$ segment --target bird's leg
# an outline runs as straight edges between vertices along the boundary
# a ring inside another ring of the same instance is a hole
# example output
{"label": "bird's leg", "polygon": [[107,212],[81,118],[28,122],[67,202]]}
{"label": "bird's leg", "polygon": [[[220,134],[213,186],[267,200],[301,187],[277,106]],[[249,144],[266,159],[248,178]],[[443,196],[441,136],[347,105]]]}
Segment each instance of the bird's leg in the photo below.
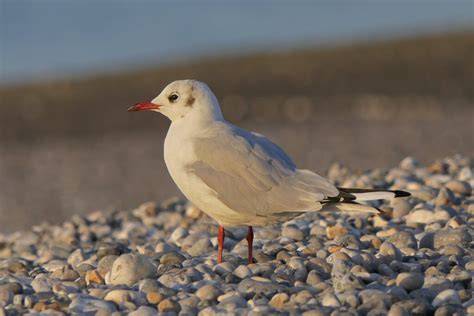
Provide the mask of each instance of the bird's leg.
{"label": "bird's leg", "polygon": [[224,244],[225,232],[224,227],[220,225],[219,227],[218,234],[218,263],[222,263],[223,259],[223,252]]}
{"label": "bird's leg", "polygon": [[252,253],[253,243],[253,237],[254,237],[252,225],[248,227],[248,232],[246,238],[246,239],[248,243],[248,264],[254,263],[253,262],[253,257]]}

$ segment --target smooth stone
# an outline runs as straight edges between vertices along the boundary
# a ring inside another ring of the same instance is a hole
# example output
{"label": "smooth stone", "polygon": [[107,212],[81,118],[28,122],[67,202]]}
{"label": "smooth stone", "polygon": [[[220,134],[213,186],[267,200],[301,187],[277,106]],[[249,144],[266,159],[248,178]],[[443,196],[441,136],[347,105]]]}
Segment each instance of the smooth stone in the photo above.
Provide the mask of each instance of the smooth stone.
{"label": "smooth stone", "polygon": [[456,245],[459,246],[467,246],[472,240],[472,236],[466,231],[462,229],[446,229],[444,230],[440,230],[434,233],[433,244],[434,249],[439,249],[446,246]]}
{"label": "smooth stone", "polygon": [[322,306],[331,307],[340,307],[341,305],[341,304],[337,297],[332,293],[327,293],[329,294],[324,295],[321,301]]}
{"label": "smooth stone", "polygon": [[43,274],[39,274],[31,283],[31,285],[33,289],[36,293],[47,292],[52,292],[52,287],[53,289],[54,282],[45,275]]}
{"label": "smooth stone", "polygon": [[459,296],[456,290],[452,289],[448,289],[439,293],[434,299],[432,303],[432,305],[436,308],[446,304],[461,305],[461,301]]}
{"label": "smooth stone", "polygon": [[437,196],[435,201],[435,205],[438,206],[448,205],[454,203],[456,199],[453,193],[449,188],[445,187],[443,187],[439,192]]}
{"label": "smooth stone", "polygon": [[202,238],[195,242],[187,251],[188,254],[194,257],[196,257],[204,255],[211,251],[212,245],[209,239],[207,238]]}
{"label": "smooth stone", "polygon": [[215,301],[222,293],[222,291],[214,285],[208,284],[198,289],[195,293],[195,294],[200,300],[205,301]]}
{"label": "smooth stone", "polygon": [[326,230],[326,234],[327,238],[331,240],[336,238],[337,237],[343,236],[347,234],[348,232],[347,228],[340,226],[333,226],[331,227],[327,227]]}
{"label": "smooth stone", "polygon": [[410,299],[408,300],[400,301],[393,304],[392,307],[393,309],[393,306],[399,307],[406,311],[411,315],[416,316],[420,316],[427,315],[429,310],[429,306],[423,301],[425,300],[418,300]]}
{"label": "smooth stone", "polygon": [[104,300],[109,301],[111,301],[119,305],[128,302],[132,302],[139,305],[147,304],[147,302],[145,294],[141,292],[135,291],[131,291],[127,290],[117,289],[118,290],[113,290],[109,292],[104,296]]}
{"label": "smooth stone", "polygon": [[391,243],[387,241],[384,241],[380,247],[379,252],[381,258],[380,258],[383,262],[388,263],[392,262],[394,260],[400,261],[401,259],[401,254],[399,250]]}
{"label": "smooth stone", "polygon": [[160,258],[160,263],[165,265],[176,264],[180,264],[187,259],[182,255],[178,253],[173,251],[165,254]]}
{"label": "smooth stone", "polygon": [[393,199],[390,201],[390,205],[391,205],[393,209],[392,213],[392,217],[397,219],[405,216],[410,213],[411,207],[411,206],[407,199]]}
{"label": "smooth stone", "polygon": [[471,194],[472,190],[471,186],[468,181],[451,180],[446,183],[446,187],[451,190],[451,191],[461,195],[469,196]]}
{"label": "smooth stone", "polygon": [[399,231],[390,236],[387,240],[387,241],[391,243],[395,246],[399,248],[408,247],[413,249],[417,249],[417,241],[415,237],[410,233],[406,231]]}
{"label": "smooth stone", "polygon": [[435,220],[434,216],[434,212],[433,212],[429,210],[421,209],[417,209],[419,210],[413,210],[407,215],[406,220],[407,223],[424,224],[428,224],[434,221]]}
{"label": "smooth stone", "polygon": [[239,292],[244,293],[251,293],[253,292],[258,293],[262,293],[268,296],[271,296],[277,292],[282,291],[287,287],[280,284],[276,284],[267,279],[259,277],[248,278],[243,280],[239,283],[238,288]]}
{"label": "smooth stone", "polygon": [[157,315],[158,311],[154,308],[147,306],[141,306],[136,310],[134,311],[129,313],[130,316],[152,316]]}
{"label": "smooth stone", "polygon": [[139,291],[146,293],[154,292],[158,292],[160,288],[160,286],[156,279],[143,279],[139,284]]}
{"label": "smooth stone", "polygon": [[398,275],[396,279],[396,284],[401,287],[407,291],[410,291],[418,289],[422,287],[424,282],[424,278],[422,274],[421,273],[409,272],[403,272]]}
{"label": "smooth stone", "polygon": [[0,288],[0,306],[6,306],[12,303],[14,298],[14,294],[13,292],[9,287],[5,285],[1,285]]}
{"label": "smooth stone", "polygon": [[128,252],[128,251],[127,247],[122,244],[118,242],[103,242],[97,246],[96,253],[99,260],[106,256],[110,255],[114,255],[119,256],[123,254]]}
{"label": "smooth stone", "polygon": [[335,282],[334,283],[334,288],[337,293],[342,293],[349,290],[354,290],[363,289],[365,286],[363,282],[358,278],[356,277],[351,273],[347,273],[339,280]]}
{"label": "smooth stone", "polygon": [[410,316],[410,314],[403,308],[397,305],[392,305],[387,315],[388,316]]}
{"label": "smooth stone", "polygon": [[113,255],[108,255],[99,260],[99,262],[97,268],[97,270],[102,277],[104,277],[112,268],[113,264],[118,257],[119,256]]}
{"label": "smooth stone", "polygon": [[248,278],[252,276],[252,272],[248,267],[247,265],[241,265],[237,267],[233,272],[234,275],[242,279]]}
{"label": "smooth stone", "polygon": [[169,299],[165,299],[158,304],[158,309],[160,313],[173,312],[179,312],[180,308],[179,304]]}
{"label": "smooth stone", "polygon": [[157,269],[155,265],[146,257],[142,255],[138,254],[124,254],[117,258],[114,262],[112,268],[110,272],[110,282],[114,285],[123,284],[131,286],[141,280],[147,278],[153,278],[157,276]]}
{"label": "smooth stone", "polygon": [[289,301],[289,295],[286,293],[280,293],[273,295],[273,296],[271,300],[270,299],[269,305],[274,308],[279,309],[283,308],[284,304]]}
{"label": "smooth stone", "polygon": [[[114,303],[102,300],[95,299],[91,298],[85,298],[79,297],[72,300],[69,306],[69,311],[73,313],[83,314],[84,315],[88,313],[106,313],[110,314],[117,311],[117,309]],[[108,314],[103,314],[106,315]]]}
{"label": "smooth stone", "polygon": [[289,226],[284,226],[282,229],[281,235],[286,238],[288,238],[299,241],[303,240],[305,237],[304,231],[303,231],[296,226],[292,225],[287,225]]}

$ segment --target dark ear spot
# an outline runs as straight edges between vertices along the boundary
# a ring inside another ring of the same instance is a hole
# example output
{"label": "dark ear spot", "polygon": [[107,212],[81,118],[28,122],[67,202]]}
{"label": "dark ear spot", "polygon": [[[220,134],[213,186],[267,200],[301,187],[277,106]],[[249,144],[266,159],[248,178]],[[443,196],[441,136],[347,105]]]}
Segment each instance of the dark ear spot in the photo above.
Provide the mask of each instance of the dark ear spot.
{"label": "dark ear spot", "polygon": [[186,106],[188,107],[192,107],[195,100],[195,99],[192,95],[187,99]]}

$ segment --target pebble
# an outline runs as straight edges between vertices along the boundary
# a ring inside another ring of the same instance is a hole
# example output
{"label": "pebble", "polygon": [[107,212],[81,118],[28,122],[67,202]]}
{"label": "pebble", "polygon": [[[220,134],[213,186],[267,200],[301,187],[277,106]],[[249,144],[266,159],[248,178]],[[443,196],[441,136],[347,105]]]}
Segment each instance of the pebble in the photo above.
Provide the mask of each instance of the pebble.
{"label": "pebble", "polygon": [[417,241],[413,235],[409,232],[405,231],[399,231],[390,236],[387,240],[387,241],[391,243],[396,247],[400,248],[407,247],[414,249],[417,249]]}
{"label": "pebble", "polygon": [[284,237],[289,238],[294,240],[299,241],[303,240],[305,237],[305,235],[303,231],[301,230],[296,226],[292,225],[287,225],[289,226],[284,226],[281,233],[282,237]]}
{"label": "pebble", "polygon": [[139,281],[146,278],[152,278],[156,276],[157,272],[155,265],[146,257],[142,255],[138,254],[124,254],[117,258],[114,262],[112,268],[110,272],[110,280],[112,285],[124,284],[129,286],[133,285]]}
{"label": "pebble", "polygon": [[194,257],[202,256],[203,255],[207,253],[212,250],[211,249],[212,245],[209,239],[205,238],[204,239],[200,239],[195,243],[187,250],[188,254]]}
{"label": "pebble", "polygon": [[396,285],[399,286],[407,291],[412,291],[418,289],[422,287],[424,282],[424,278],[422,274],[421,273],[411,272],[403,272],[399,274],[398,275],[396,279]]}
{"label": "pebble", "polygon": [[445,230],[440,230],[435,233],[433,239],[433,245],[434,249],[439,249],[446,246],[456,245],[459,246],[466,246],[472,241],[472,237],[470,233],[462,229],[447,229]]}
{"label": "pebble", "polygon": [[308,213],[281,225],[255,227],[254,254],[255,263],[247,264],[246,227],[226,229],[224,263],[216,264],[217,224],[190,203],[174,198],[161,204],[145,203],[133,211],[95,212],[86,216],[75,216],[61,225],[37,225],[28,231],[0,236],[0,314],[16,315],[28,313],[94,315],[329,315],[455,315],[474,314],[472,240],[474,217],[472,190],[474,179],[470,161],[464,157],[456,156],[436,161],[428,168],[413,159],[404,160],[399,167],[388,170],[376,169],[354,175],[346,167],[331,168],[331,177],[342,186],[377,186],[412,191],[413,197],[373,203],[386,212],[383,216],[349,213]]}
{"label": "pebble", "polygon": [[327,227],[326,230],[326,234],[328,239],[334,239],[337,237],[342,236],[348,233],[348,232],[347,228],[339,226],[335,226],[331,227]]}
{"label": "pebble", "polygon": [[208,284],[198,289],[195,294],[200,300],[205,301],[215,301],[219,295],[220,296],[223,292],[215,286],[210,284]]}
{"label": "pebble", "polygon": [[438,307],[446,304],[461,305],[461,301],[459,296],[456,290],[452,289],[446,289],[438,294],[434,299],[432,303],[434,307]]}
{"label": "pebble", "polygon": [[247,265],[239,265],[233,272],[233,274],[241,279],[243,279],[248,278],[252,276],[252,272],[248,267]]}
{"label": "pebble", "polygon": [[270,306],[274,308],[279,309],[283,308],[284,304],[289,301],[289,295],[286,293],[277,293],[279,294],[275,294],[271,299],[269,303]]}

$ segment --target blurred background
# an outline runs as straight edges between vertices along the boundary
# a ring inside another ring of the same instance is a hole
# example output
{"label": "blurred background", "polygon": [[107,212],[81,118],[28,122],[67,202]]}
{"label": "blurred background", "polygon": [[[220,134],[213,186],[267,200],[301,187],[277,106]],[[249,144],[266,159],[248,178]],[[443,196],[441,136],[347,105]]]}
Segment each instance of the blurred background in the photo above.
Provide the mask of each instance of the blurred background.
{"label": "blurred background", "polygon": [[0,0],[0,233],[21,229],[45,220],[58,222],[74,214],[82,214],[99,209],[128,209],[146,201],[160,201],[179,194],[164,165],[162,148],[169,121],[155,113],[126,113],[127,107],[139,101],[151,100],[168,83],[177,79],[192,78],[207,82],[221,101],[224,113],[229,121],[268,136],[288,151],[299,167],[325,174],[331,163],[338,161],[355,170],[392,167],[408,155],[425,162],[458,153],[474,157],[474,22],[472,1],[287,1],[138,1]]}

